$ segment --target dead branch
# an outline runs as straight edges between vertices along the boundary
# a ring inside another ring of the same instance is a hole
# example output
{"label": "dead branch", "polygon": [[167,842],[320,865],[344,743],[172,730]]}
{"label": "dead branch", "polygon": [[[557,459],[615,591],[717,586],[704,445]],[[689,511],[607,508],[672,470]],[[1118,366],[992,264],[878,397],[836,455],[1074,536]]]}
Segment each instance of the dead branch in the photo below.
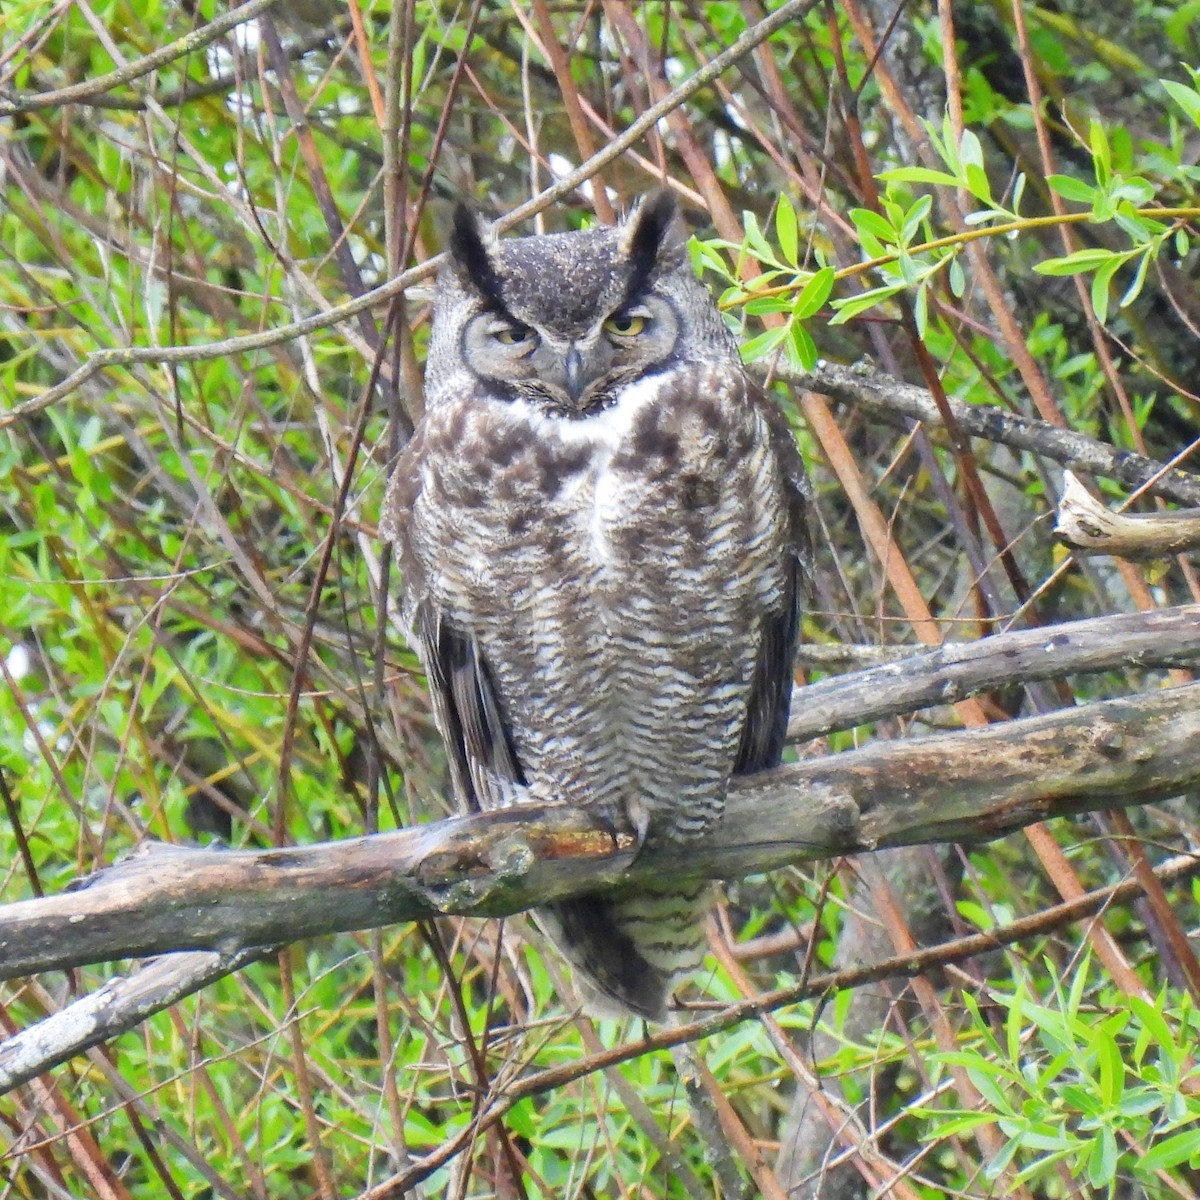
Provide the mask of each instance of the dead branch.
{"label": "dead branch", "polygon": [[[969,404],[949,398],[950,411],[966,434],[1039,455],[1079,472],[1092,473],[1116,480],[1131,490],[1143,489],[1184,505],[1200,506],[1200,477],[1043,421],[1027,418],[996,407]],[[778,376],[846,403],[864,405],[880,412],[903,415],[937,427],[944,424],[936,403],[928,390],[901,382],[864,362],[849,366],[823,362],[811,373],[798,372],[779,364]]]}
{"label": "dead branch", "polygon": [[[633,864],[630,847],[577,811],[549,806],[471,818],[341,843],[263,852],[150,847],[66,895],[0,907],[0,978],[121,957],[176,950],[0,1044],[0,1093],[100,1043],[262,955],[261,945],[440,913],[501,915],[559,895],[630,883],[661,872],[731,877],[796,861],[863,849],[960,837],[990,837],[1041,817],[1117,803],[1136,803],[1182,789],[1200,777],[1200,755],[1171,754],[1192,740],[1195,687],[965,734],[893,743],[765,774],[736,788],[722,829],[683,860],[651,849]],[[1147,661],[1200,655],[1200,605],[1071,623],[944,647],[798,691],[790,733],[801,739],[1021,679],[1042,678]],[[1055,764],[1059,774],[1042,776],[1045,763]]]}
{"label": "dead branch", "polygon": [[977,730],[889,743],[785,767],[736,783],[720,828],[687,848],[648,847],[635,859],[632,838],[607,831],[585,813],[560,806],[529,806],[448,820],[391,833],[295,848],[231,851],[156,846],[98,874],[77,891],[0,906],[0,978],[179,950],[215,950],[223,953],[438,915],[504,916],[566,896],[666,879],[735,878],[806,860],[923,842],[990,839],[1037,821],[1083,811],[1139,804],[1180,793],[1200,781],[1200,685],[1191,685]]}
{"label": "dead branch", "polygon": [[932,705],[952,703],[983,690],[1023,682],[1110,670],[1128,664],[1177,663],[1200,655],[1200,604],[1110,616],[1009,633],[966,643],[947,643],[935,649],[807,686],[794,692],[788,737],[795,742]]}
{"label": "dead branch", "polygon": [[[480,1128],[502,1116],[518,1099],[540,1093],[656,1049],[694,1041],[799,1000],[897,977],[910,977],[1028,939],[1039,937],[1118,903],[1126,903],[1141,894],[1141,883],[1132,877],[987,931],[961,937],[916,951],[832,971],[758,997],[727,1006],[715,1014],[687,1023],[676,1023],[637,1042],[625,1042],[613,1049],[596,1051],[584,1059],[535,1074],[518,1085],[520,1094],[502,1093],[503,1108],[491,1109]],[[147,1016],[270,951],[250,951],[229,957],[206,952],[178,953],[152,962],[127,979],[115,981],[92,997],[86,997],[0,1044],[0,1095],[109,1037],[133,1027]],[[1164,884],[1192,878],[1200,868],[1200,858],[1184,854],[1155,867],[1155,876]],[[413,1166],[414,1176],[399,1179],[407,1186],[431,1173],[443,1159],[444,1147]]]}
{"label": "dead branch", "polygon": [[[943,703],[988,686],[1171,658],[1183,661],[1200,654],[1200,606],[1193,605],[1146,613],[1130,613],[987,638],[981,642],[954,644],[840,678],[824,680],[798,692],[790,731],[794,738],[805,738],[932,703]],[[215,948],[172,953],[101,989],[0,1044],[0,1093],[124,1031],[266,952],[252,947],[227,953]],[[214,868],[220,873],[227,866],[246,879],[259,856],[159,848],[150,851],[144,874],[130,875],[137,858],[99,876],[97,885],[58,899],[71,909],[69,920],[90,910],[96,924],[109,912],[110,928],[121,929],[121,904],[132,921],[173,902],[154,886],[158,864],[170,862],[176,902]],[[524,836],[540,843],[534,852],[548,858],[579,852],[592,865],[612,855],[612,840],[567,810],[530,810]],[[436,828],[389,835],[406,845],[401,857],[361,861],[357,847],[349,847],[349,858],[359,861],[359,875],[344,854],[350,844],[309,848],[316,852],[331,850],[343,873],[323,886],[356,888],[368,910],[383,902],[371,899],[380,877],[420,857],[420,844],[408,844]],[[808,813],[811,858],[820,856],[820,827],[843,832],[862,826],[863,805],[796,805]],[[43,922],[25,928],[25,943],[44,935],[61,949],[61,917],[42,909]],[[282,851],[259,860],[265,880],[309,852]],[[506,833],[492,831],[474,851],[478,863],[495,863]],[[11,912],[0,911],[0,949],[12,954],[18,944],[2,940]],[[470,875],[472,856],[468,842],[458,842],[458,858]],[[68,964],[61,959],[13,967],[13,973]],[[283,921],[277,928],[278,941],[301,936],[301,931]],[[842,756],[831,761],[836,768],[853,768],[858,756]],[[733,831],[739,797],[734,798],[725,833]],[[742,825],[754,829],[752,799]],[[245,946],[237,929],[228,929],[228,940]],[[143,953],[126,942],[115,954]],[[209,893],[221,892],[220,877],[208,885]],[[318,874],[326,868],[315,858],[309,868]],[[804,796],[805,781],[796,780],[797,796]],[[834,779],[829,785],[831,797],[840,790]],[[110,895],[100,909],[91,903]],[[326,931],[319,922],[307,932]],[[928,741],[912,744],[929,751]]]}
{"label": "dead branch", "polygon": [[195,951],[168,955],[150,962],[127,977],[114,980],[0,1044],[0,1094],[137,1025],[154,1014],[265,955],[271,951],[252,949],[227,955],[213,951]]}
{"label": "dead branch", "polygon": [[1190,509],[1167,513],[1131,514],[1111,511],[1094,498],[1071,472],[1067,472],[1054,530],[1057,537],[1071,547],[1091,553],[1112,555],[1135,560],[1160,559],[1200,547],[1200,509]]}

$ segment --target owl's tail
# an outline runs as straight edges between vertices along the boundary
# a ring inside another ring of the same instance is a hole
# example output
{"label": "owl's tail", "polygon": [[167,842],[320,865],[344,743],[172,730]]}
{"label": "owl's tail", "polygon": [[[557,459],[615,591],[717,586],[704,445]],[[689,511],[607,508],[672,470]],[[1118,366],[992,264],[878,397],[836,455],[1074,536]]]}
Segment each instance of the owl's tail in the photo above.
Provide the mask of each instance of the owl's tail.
{"label": "owl's tail", "polygon": [[655,1021],[665,1020],[670,989],[702,964],[706,944],[704,919],[712,898],[709,884],[701,883],[689,888],[642,889],[627,896],[584,896],[536,910],[537,921],[574,968],[576,982],[586,1012],[595,1017],[625,1017],[632,1015]]}

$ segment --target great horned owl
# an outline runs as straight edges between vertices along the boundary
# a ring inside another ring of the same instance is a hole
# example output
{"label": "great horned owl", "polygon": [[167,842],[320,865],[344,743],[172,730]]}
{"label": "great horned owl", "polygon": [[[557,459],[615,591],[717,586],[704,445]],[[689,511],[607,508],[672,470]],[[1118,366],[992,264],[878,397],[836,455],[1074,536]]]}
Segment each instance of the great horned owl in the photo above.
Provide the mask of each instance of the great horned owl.
{"label": "great horned owl", "polygon": [[[594,811],[644,842],[688,842],[721,820],[729,779],[778,764],[784,740],[797,624],[805,486],[796,444],[782,415],[745,374],[731,333],[687,262],[682,224],[670,195],[659,192],[616,228],[497,241],[468,209],[458,208],[437,292],[426,371],[426,415],[400,458],[385,498],[381,533],[395,544],[404,580],[407,633],[428,674],[436,721],[446,745],[455,792],[470,810],[555,800]],[[570,962],[589,1012],[663,1019],[671,986],[700,963],[708,888],[699,884],[577,898],[538,910],[538,921]]]}

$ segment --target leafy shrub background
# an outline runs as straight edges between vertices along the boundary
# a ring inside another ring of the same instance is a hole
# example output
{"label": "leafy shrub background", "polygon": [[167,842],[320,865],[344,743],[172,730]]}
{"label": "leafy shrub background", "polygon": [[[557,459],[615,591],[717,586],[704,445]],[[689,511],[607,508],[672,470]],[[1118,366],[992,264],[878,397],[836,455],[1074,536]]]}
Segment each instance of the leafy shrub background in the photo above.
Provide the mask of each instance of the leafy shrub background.
{"label": "leafy shrub background", "polygon": [[[192,50],[177,41],[231,10],[221,5],[7,0],[0,21],[0,405],[19,414],[0,431],[0,898],[56,891],[149,838],[268,845],[350,836],[444,815],[441,759],[415,663],[385,620],[395,583],[373,528],[395,439],[417,415],[428,296],[418,288],[355,317],[247,346],[237,340],[326,311],[432,257],[452,199],[469,198],[499,218],[565,175],[767,14],[756,2],[608,5],[283,2]],[[1146,996],[1118,987],[1071,926],[957,969],[924,991],[880,984],[887,1029],[844,1033],[852,993],[789,1008],[704,1042],[696,1080],[659,1050],[539,1091],[535,1077],[640,1033],[573,1021],[557,960],[475,921],[378,931],[296,946],[203,992],[41,1082],[0,1098],[0,1178],[6,1195],[336,1196],[400,1177],[429,1195],[682,1196],[751,1182],[763,1194],[802,1183],[774,1154],[810,1091],[852,1119],[841,1126],[870,1183],[908,1194],[1192,1194],[1197,1182],[1194,995],[1158,914],[1138,905],[1102,918]],[[969,402],[1005,406],[1167,462],[1197,443],[1197,166],[1197,4],[906,6],[889,31],[890,7],[843,0],[798,15],[540,218],[548,228],[579,227],[668,179],[697,232],[692,250],[755,361],[791,369],[869,356],[890,372]],[[804,630],[810,643],[907,643],[1200,598],[1194,565],[1070,560],[1047,534],[1060,474],[1048,461],[975,441],[957,455],[943,434],[846,404],[829,409],[831,429],[794,384],[778,387],[817,485],[819,576]],[[720,1005],[833,964],[850,915],[877,900],[848,863],[731,884],[701,997]],[[940,891],[900,895],[902,922],[935,909],[947,935],[1044,908],[1057,896],[1025,838],[926,860]],[[1139,844],[1105,818],[1053,829],[1085,887],[1124,877]],[[4,985],[0,1010],[10,1032],[98,987],[121,964]],[[1161,684],[1164,672],[1133,670],[988,697],[989,718]],[[1198,841],[1194,808],[1180,802],[1131,817],[1151,860]],[[833,736],[829,750],[959,722],[948,708]],[[177,50],[150,73],[107,81],[110,72],[170,44]],[[1196,926],[1194,883],[1168,896],[1177,931]],[[77,83],[94,87],[85,104],[23,99]],[[896,588],[901,563],[930,607],[930,624]],[[863,537],[863,504],[883,516],[887,546]],[[969,473],[984,480],[1002,540],[980,507]],[[534,1076],[528,1095],[504,1108],[511,1082]],[[832,1039],[808,1062],[813,1027]],[[868,499],[847,499],[847,471]]]}

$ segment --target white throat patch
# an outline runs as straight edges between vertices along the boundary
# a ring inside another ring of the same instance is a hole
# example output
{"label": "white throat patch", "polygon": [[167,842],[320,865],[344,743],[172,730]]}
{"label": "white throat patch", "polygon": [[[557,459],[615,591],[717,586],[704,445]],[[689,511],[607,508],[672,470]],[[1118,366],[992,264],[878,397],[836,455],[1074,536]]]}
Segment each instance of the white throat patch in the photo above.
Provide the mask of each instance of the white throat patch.
{"label": "white throat patch", "polygon": [[612,459],[631,431],[640,412],[659,397],[670,378],[670,373],[662,373],[635,380],[623,389],[615,403],[591,416],[572,418],[551,416],[522,398],[511,402],[510,410],[514,419],[527,422],[536,430],[539,436],[572,446],[584,445],[591,448],[591,464],[585,480],[592,484],[592,501],[588,524],[590,546],[594,560],[601,566],[612,559],[606,529],[616,515],[616,494],[620,481],[610,470]]}

